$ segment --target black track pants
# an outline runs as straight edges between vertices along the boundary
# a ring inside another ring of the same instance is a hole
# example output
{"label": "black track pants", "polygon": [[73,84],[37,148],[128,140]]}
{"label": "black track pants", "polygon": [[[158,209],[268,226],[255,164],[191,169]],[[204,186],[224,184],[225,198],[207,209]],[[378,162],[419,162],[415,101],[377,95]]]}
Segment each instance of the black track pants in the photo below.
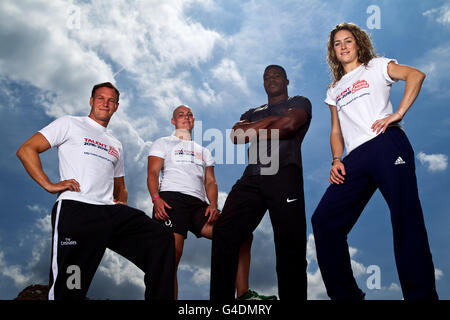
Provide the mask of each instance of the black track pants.
{"label": "black track pants", "polygon": [[125,205],[95,205],[69,200],[62,200],[55,203],[52,213],[52,224],[53,228],[49,299],[84,299],[94,275],[107,247],[123,256],[145,272],[145,299],[174,299],[174,273],[175,259],[173,234],[165,230],[161,225],[154,221],[143,212]]}
{"label": "black track pants", "polygon": [[297,166],[291,165],[280,169],[276,175],[263,175],[243,177],[234,185],[227,199],[220,217],[214,226],[212,246],[211,282],[210,295],[212,301],[224,300],[229,301],[234,300],[235,284],[238,262],[239,250],[242,244],[249,238],[260,222],[267,209],[269,211],[273,229],[276,254],[276,269],[278,280],[279,299],[288,299],[305,300],[307,287],[306,272],[306,227],[302,175],[301,171]]}

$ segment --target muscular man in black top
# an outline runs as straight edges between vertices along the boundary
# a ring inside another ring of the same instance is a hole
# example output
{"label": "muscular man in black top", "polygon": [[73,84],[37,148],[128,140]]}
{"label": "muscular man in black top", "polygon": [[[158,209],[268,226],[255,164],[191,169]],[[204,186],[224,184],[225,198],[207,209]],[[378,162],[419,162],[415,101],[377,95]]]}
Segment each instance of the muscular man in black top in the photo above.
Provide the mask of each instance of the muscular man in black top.
{"label": "muscular man in black top", "polygon": [[[264,70],[264,87],[268,97],[268,103],[259,107],[248,110],[234,126],[231,138],[235,144],[251,142],[249,149],[249,163],[242,176],[236,183],[229,194],[220,217],[214,227],[212,249],[211,282],[210,294],[211,300],[230,300],[234,298],[234,280],[237,272],[239,248],[252,234],[268,209],[273,228],[276,253],[276,268],[278,279],[279,299],[295,299],[306,300],[307,285],[306,268],[306,225],[302,169],[301,144],[311,122],[311,102],[303,96],[288,97],[287,88],[289,81],[282,66],[271,65]],[[263,160],[263,154],[268,157]]]}

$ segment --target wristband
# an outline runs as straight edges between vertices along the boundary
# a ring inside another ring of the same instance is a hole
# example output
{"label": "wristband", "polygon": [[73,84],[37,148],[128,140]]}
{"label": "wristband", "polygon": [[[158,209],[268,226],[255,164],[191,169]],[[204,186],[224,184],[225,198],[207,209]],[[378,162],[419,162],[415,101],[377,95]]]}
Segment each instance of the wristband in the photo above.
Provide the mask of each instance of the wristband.
{"label": "wristband", "polygon": [[338,160],[342,162],[342,161],[341,157],[333,157],[331,164],[332,165],[333,165],[335,160]]}
{"label": "wristband", "polygon": [[152,199],[153,204],[155,200],[161,197],[158,195],[154,196]]}

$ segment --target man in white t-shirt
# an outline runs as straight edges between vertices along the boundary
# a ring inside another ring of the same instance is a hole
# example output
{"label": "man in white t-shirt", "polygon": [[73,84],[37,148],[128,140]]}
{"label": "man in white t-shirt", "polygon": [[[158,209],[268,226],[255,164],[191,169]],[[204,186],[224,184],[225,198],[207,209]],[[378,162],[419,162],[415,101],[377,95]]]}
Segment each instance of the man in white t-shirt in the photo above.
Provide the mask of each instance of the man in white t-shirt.
{"label": "man in white t-shirt", "polygon": [[[91,110],[88,117],[63,116],[54,121],[27,140],[19,149],[17,154],[29,175],[48,192],[58,195],[52,214],[52,255],[51,260],[49,300],[72,299],[84,299],[91,281],[107,247],[131,261],[145,272],[145,299],[173,299],[174,249],[174,240],[173,236],[143,212],[127,206],[128,193],[125,185],[123,151],[121,143],[107,132],[106,128],[112,116],[118,109],[119,91],[111,83],[107,82],[93,86],[90,102]],[[39,154],[52,147],[58,147],[60,182],[52,183],[43,170]]]}
{"label": "man in white t-shirt", "polygon": [[[149,151],[148,164],[148,187],[154,206],[154,218],[163,224],[175,234],[176,270],[182,255],[184,243],[188,230],[198,237],[212,238],[213,225],[220,213],[218,209],[218,189],[214,173],[214,161],[209,150],[192,141],[191,135],[195,120],[191,109],[184,105],[180,105],[174,110],[171,122],[175,127],[174,135],[160,138],[153,143]],[[250,261],[251,238],[241,246],[239,270],[236,279],[237,293],[238,297],[250,291],[248,281]],[[261,296],[252,290],[252,299],[261,300],[274,297]],[[175,277],[175,298],[178,294],[177,280]],[[161,173],[161,182],[159,178]]]}

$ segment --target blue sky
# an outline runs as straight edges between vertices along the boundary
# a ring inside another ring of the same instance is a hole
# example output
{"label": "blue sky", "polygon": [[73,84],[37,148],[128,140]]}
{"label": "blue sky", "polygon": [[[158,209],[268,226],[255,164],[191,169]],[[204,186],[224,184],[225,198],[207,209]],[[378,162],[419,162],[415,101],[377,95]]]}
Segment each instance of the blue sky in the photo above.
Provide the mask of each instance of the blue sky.
{"label": "blue sky", "polygon": [[[262,84],[262,71],[267,64],[281,64],[287,69],[290,95],[304,95],[312,101],[313,119],[302,147],[308,232],[308,293],[310,299],[327,299],[316,260],[310,218],[327,186],[330,158],[329,138],[330,118],[328,109],[323,102],[330,78],[326,60],[326,43],[329,31],[337,24],[344,21],[357,23],[370,32],[378,54],[397,59],[399,63],[415,66],[428,74],[420,95],[406,116],[403,124],[416,153],[416,171],[425,220],[436,271],[438,293],[442,299],[450,299],[450,256],[448,252],[450,219],[449,176],[448,166],[450,126],[448,103],[450,96],[450,1],[268,1],[167,0],[163,1],[14,1],[0,1],[0,122],[2,156],[0,162],[2,208],[0,216],[0,299],[13,299],[27,284],[48,283],[51,232],[50,213],[56,196],[48,194],[29,178],[15,155],[17,148],[29,137],[57,117],[65,114],[88,115],[90,90],[96,82],[113,81],[121,92],[120,107],[110,124],[111,131],[124,144],[127,187],[129,191],[129,204],[151,214],[152,206],[146,187],[146,159],[149,146],[159,137],[171,134],[170,115],[174,107],[182,103],[193,108],[198,126],[201,120],[203,146],[213,143],[206,133],[215,133],[215,139],[221,138],[225,150],[225,134],[248,108],[262,105],[267,99]],[[378,191],[348,237],[355,277],[368,299],[402,299],[394,260],[389,211]],[[107,250],[88,293],[90,298],[143,299],[143,273],[119,256]],[[179,270],[180,299],[209,299],[210,241],[189,235]],[[252,250],[251,287],[266,294],[277,294],[272,229],[266,216],[256,231]],[[221,203],[245,167],[235,162],[216,165]],[[43,167],[52,180],[58,180],[58,166],[55,149],[42,154]],[[368,288],[371,266],[380,267],[381,288]],[[391,100],[395,108],[403,95],[404,83],[400,82],[393,85]]]}

